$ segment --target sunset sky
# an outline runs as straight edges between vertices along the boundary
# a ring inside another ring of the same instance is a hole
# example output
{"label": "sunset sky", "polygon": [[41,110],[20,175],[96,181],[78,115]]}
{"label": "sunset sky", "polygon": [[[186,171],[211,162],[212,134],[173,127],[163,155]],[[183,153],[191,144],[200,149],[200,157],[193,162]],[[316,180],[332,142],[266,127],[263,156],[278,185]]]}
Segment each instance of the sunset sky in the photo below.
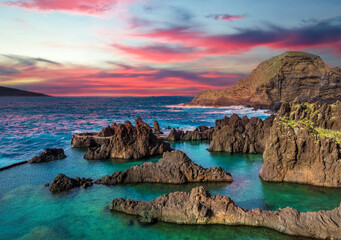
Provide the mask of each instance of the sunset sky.
{"label": "sunset sky", "polygon": [[245,77],[260,62],[288,50],[297,50],[310,52],[321,56],[330,67],[341,66],[341,0],[335,0],[238,0],[113,0],[0,0],[0,85],[45,93],[57,96],[118,96],[135,95],[139,96],[194,95],[203,90],[223,88],[234,84],[241,78]]}

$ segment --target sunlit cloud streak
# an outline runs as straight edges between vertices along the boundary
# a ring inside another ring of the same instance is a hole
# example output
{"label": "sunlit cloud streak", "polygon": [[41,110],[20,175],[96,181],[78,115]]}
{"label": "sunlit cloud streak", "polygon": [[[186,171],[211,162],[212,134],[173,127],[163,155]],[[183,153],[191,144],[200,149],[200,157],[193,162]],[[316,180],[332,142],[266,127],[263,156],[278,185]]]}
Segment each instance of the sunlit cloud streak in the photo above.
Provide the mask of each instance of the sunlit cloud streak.
{"label": "sunlit cloud streak", "polygon": [[2,3],[9,6],[22,8],[30,10],[40,11],[45,12],[56,11],[74,13],[91,15],[98,16],[102,15],[106,13],[113,12],[113,8],[120,3],[130,3],[139,0],[21,0],[17,1],[9,1]]}
{"label": "sunlit cloud streak", "polygon": [[335,53],[340,54],[341,32],[341,16],[336,18],[328,19],[315,24],[289,29],[284,28],[272,25],[268,25],[266,29],[245,29],[239,28],[237,33],[229,34],[211,35],[206,32],[196,30],[190,27],[181,27],[166,29],[159,29],[145,33],[138,33],[131,35],[137,38],[158,39],[166,43],[168,42],[182,44],[187,47],[198,48],[204,48],[207,55],[235,55],[249,51],[256,47],[266,47],[272,49],[282,49],[303,50],[318,47],[328,47],[333,48]]}
{"label": "sunlit cloud streak", "polygon": [[245,76],[244,74],[225,73],[216,71],[204,71],[194,72],[182,70],[166,69],[160,69],[143,66],[136,67],[122,64],[118,64],[112,63],[113,69],[106,69],[86,67],[84,66],[55,64],[53,62],[37,60],[28,64],[22,64],[24,57],[20,57],[15,63],[9,61],[0,63],[0,73],[6,74],[0,77],[0,85],[15,87],[19,87],[28,90],[41,91],[45,93],[60,96],[115,96],[138,95],[148,96],[181,95],[194,95],[203,90],[208,88],[219,89],[235,84],[237,80]]}

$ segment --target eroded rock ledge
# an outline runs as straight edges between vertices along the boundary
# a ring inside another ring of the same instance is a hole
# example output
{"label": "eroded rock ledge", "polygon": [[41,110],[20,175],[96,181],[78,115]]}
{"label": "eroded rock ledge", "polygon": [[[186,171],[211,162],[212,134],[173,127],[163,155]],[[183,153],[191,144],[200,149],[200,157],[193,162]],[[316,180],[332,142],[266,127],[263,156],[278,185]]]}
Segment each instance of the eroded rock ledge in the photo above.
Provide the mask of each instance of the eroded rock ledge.
{"label": "eroded rock ledge", "polygon": [[126,159],[138,159],[150,156],[158,155],[171,150],[170,145],[157,137],[153,132],[152,128],[143,122],[141,118],[137,118],[134,126],[127,120],[124,124],[118,124],[114,123],[111,127],[108,126],[98,133],[75,134],[72,139],[72,146],[77,147],[89,147],[88,153],[84,157],[87,159],[94,159],[92,160],[101,159],[117,158]]}
{"label": "eroded rock ledge", "polygon": [[260,171],[260,177],[264,180],[268,181],[287,182],[294,182],[329,187],[341,187],[341,102],[339,101],[332,105],[319,103],[309,104],[307,103],[301,104],[297,101],[283,104],[277,115],[271,130],[264,154],[264,161],[262,169]]}
{"label": "eroded rock ledge", "polygon": [[120,171],[104,177],[95,181],[94,183],[110,185],[124,183],[165,183],[178,184],[198,182],[233,182],[232,178],[230,174],[226,172],[220,167],[213,167],[206,169],[201,166],[196,164],[186,156],[186,154],[178,150],[164,153],[162,158],[156,163],[148,162],[141,165],[135,166],[132,167],[123,172]]}
{"label": "eroded rock ledge", "polygon": [[200,126],[195,129],[196,130],[190,131],[191,130],[185,131],[173,129],[172,129],[166,139],[170,141],[199,141],[203,140],[203,141],[212,139],[212,135],[215,130],[215,127],[208,128],[207,126]]}
{"label": "eroded rock ledge", "polygon": [[109,207],[111,211],[117,211],[139,216],[145,221],[149,222],[160,221],[182,224],[210,224],[243,225],[270,228],[286,234],[293,235],[324,239],[341,239],[341,204],[339,207],[329,211],[320,211],[303,213],[291,208],[287,208],[276,211],[266,211],[258,209],[248,210],[238,207],[230,198],[219,195],[211,195],[203,186],[192,189],[191,193],[181,192],[175,192],[168,195],[163,195],[152,201],[137,201],[119,198],[112,201]]}

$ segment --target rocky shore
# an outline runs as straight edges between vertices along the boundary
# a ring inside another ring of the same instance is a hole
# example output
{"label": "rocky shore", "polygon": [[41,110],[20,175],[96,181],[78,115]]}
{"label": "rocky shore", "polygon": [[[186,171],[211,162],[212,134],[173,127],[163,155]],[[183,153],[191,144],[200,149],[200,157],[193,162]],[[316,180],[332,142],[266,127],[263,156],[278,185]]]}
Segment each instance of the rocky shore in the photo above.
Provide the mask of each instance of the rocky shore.
{"label": "rocky shore", "polygon": [[331,187],[341,187],[341,102],[339,101],[331,105],[318,103],[310,104],[306,103],[300,104],[297,99],[295,102],[283,104],[278,112],[270,133],[264,154],[264,161],[262,169],[260,171],[260,176],[263,180],[270,181],[303,183],[320,186]]}
{"label": "rocky shore", "polygon": [[317,101],[324,103],[333,103],[341,98],[341,73],[340,68],[329,68],[319,56],[303,52],[287,52],[260,63],[254,71],[246,78],[242,79],[235,85],[222,90],[217,90],[213,91],[209,90],[202,92],[186,105],[217,106],[228,106],[239,105],[265,109],[277,110],[282,103],[292,101],[298,96],[300,101],[309,103]]}
{"label": "rocky shore", "polygon": [[72,139],[72,147],[89,147],[88,152],[84,157],[90,160],[109,159],[109,158],[132,159],[138,159],[151,156],[160,155],[167,151],[171,151],[170,145],[159,138],[153,133],[153,129],[145,123],[143,122],[141,118],[137,118],[134,127],[128,120],[123,124],[118,124],[114,123],[112,126],[108,126],[98,133],[75,134]]}
{"label": "rocky shore", "polygon": [[233,182],[232,178],[230,174],[226,172],[220,167],[213,167],[206,169],[199,165],[195,164],[192,160],[188,158],[186,154],[179,150],[175,150],[171,152],[165,152],[160,160],[156,163],[148,162],[141,165],[134,166],[122,172],[121,171],[113,173],[95,181],[96,184],[102,184],[111,185],[125,183],[158,183],[179,184],[199,182]]}
{"label": "rocky shore", "polygon": [[303,213],[291,208],[280,209],[277,211],[266,211],[258,209],[248,210],[239,207],[228,197],[217,195],[211,195],[203,186],[192,189],[191,193],[181,192],[175,192],[168,195],[163,195],[154,200],[148,201],[137,201],[119,198],[112,201],[109,207],[111,211],[116,211],[123,212],[128,214],[140,216],[141,220],[145,222],[151,222],[161,221],[180,224],[211,224],[240,225],[269,228],[286,234],[313,238],[328,239],[341,239],[341,204],[339,207],[329,211],[320,211]]}

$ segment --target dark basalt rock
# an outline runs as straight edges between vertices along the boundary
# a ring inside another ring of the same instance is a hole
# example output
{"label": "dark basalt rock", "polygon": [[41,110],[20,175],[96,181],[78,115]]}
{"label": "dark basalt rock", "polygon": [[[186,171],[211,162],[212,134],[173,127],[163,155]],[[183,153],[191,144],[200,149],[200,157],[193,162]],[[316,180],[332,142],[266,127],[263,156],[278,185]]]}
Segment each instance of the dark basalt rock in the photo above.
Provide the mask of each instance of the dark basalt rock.
{"label": "dark basalt rock", "polygon": [[111,127],[106,127],[106,130],[102,130],[102,134],[107,136],[106,132],[112,134],[109,138],[108,136],[105,141],[101,142],[100,146],[92,148],[89,148],[88,153],[84,157],[87,159],[107,159],[111,158],[132,159],[138,159],[150,156],[159,155],[167,151],[171,150],[169,143],[167,143],[160,139],[154,134],[152,129],[147,124],[143,122],[141,118],[137,118],[134,127],[128,120],[123,124],[114,125]]}
{"label": "dark basalt rock", "polygon": [[258,209],[248,210],[238,207],[230,198],[219,195],[211,195],[203,186],[192,189],[191,193],[181,192],[175,192],[168,195],[163,195],[154,200],[148,201],[137,201],[119,198],[112,201],[109,207],[111,211],[117,211],[139,216],[146,222],[150,222],[161,221],[180,224],[212,224],[241,225],[270,228],[286,234],[313,238],[330,239],[341,239],[341,206],[329,211],[305,212],[299,212],[292,208],[279,209],[278,211],[266,211]]}
{"label": "dark basalt rock", "polygon": [[101,133],[102,136],[99,136],[99,133],[95,132],[91,132],[87,133],[84,133],[74,134],[72,137],[71,143],[72,147],[79,148],[99,147],[100,146],[109,142],[110,142],[110,136],[108,137],[101,137],[106,133]]}
{"label": "dark basalt rock", "polygon": [[263,153],[265,148],[266,139],[268,138],[273,120],[273,117],[270,117],[263,121],[262,119],[254,117],[248,120],[247,116],[240,118],[237,114],[233,114],[230,118],[226,117],[224,119],[216,121],[216,128],[212,135],[212,139],[210,143],[209,151],[221,152],[238,153]]}
{"label": "dark basalt rock", "polygon": [[94,183],[111,185],[125,183],[161,183],[180,184],[194,182],[233,182],[231,175],[219,167],[213,167],[206,169],[201,166],[196,164],[186,156],[186,154],[178,150],[173,151],[164,153],[162,158],[156,163],[148,162],[141,165],[135,166],[132,167],[123,172],[120,171],[104,177],[95,181]]}
{"label": "dark basalt rock", "polygon": [[212,138],[213,133],[215,129],[214,127],[209,128],[206,126],[200,126],[195,129],[196,130],[190,131],[185,131],[173,129],[170,132],[167,138],[167,140],[172,141],[194,141],[207,140],[211,140]]}
{"label": "dark basalt rock", "polygon": [[263,180],[281,182],[293,182],[309,184],[328,187],[341,187],[341,101],[331,105],[318,103],[310,104],[300,104],[297,99],[295,102],[283,104],[278,112],[269,136],[264,154],[264,162],[260,172],[260,176]]}
{"label": "dark basalt rock", "polygon": [[61,148],[57,149],[55,148],[47,149],[42,153],[38,156],[33,157],[32,159],[28,160],[28,163],[39,163],[46,162],[63,159],[67,157],[64,153],[64,150]]}
{"label": "dark basalt rock", "polygon": [[83,187],[85,188],[89,187],[93,185],[93,180],[89,178],[88,179],[82,178],[76,177],[78,178],[71,178],[63,174],[58,174],[53,180],[49,186],[49,190],[54,193],[66,191],[70,190],[76,187]]}

